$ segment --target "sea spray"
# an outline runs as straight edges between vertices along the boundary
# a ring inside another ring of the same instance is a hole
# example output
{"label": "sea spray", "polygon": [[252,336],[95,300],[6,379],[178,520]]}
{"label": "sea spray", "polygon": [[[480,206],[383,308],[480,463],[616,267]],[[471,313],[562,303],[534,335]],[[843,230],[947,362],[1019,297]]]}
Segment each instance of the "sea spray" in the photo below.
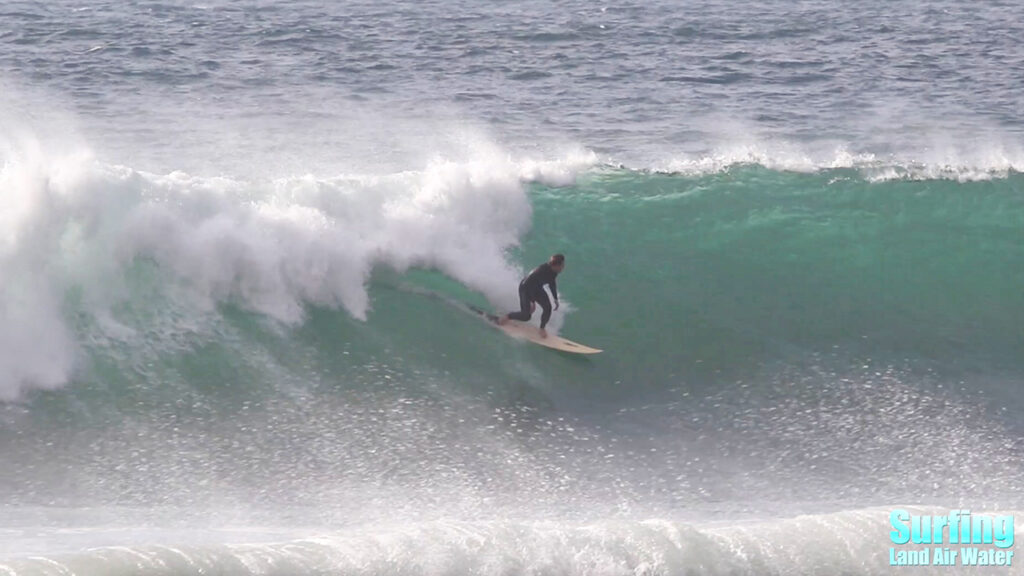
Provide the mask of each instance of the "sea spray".
{"label": "sea spray", "polygon": [[[516,161],[491,145],[475,159],[461,163],[438,158],[420,170],[381,175],[281,178],[262,183],[222,177],[204,178],[178,172],[158,175],[102,164],[85,154],[51,159],[37,148],[28,159],[12,154],[4,166],[4,267],[6,276],[4,337],[9,355],[3,363],[3,396],[12,400],[24,387],[54,387],[68,382],[75,362],[74,338],[62,318],[67,290],[80,293],[79,302],[91,308],[75,312],[115,320],[118,286],[124,286],[125,271],[139,261],[152,262],[174,290],[184,289],[194,310],[207,310],[229,301],[287,324],[301,323],[308,305],[339,307],[365,321],[372,307],[366,286],[373,268],[383,266],[402,272],[412,268],[439,270],[503,308],[511,306],[521,268],[508,260],[506,253],[529,228],[531,209],[524,181],[531,179],[560,184],[570,183],[576,170],[594,160],[580,155],[563,162]],[[46,354],[29,349],[41,339],[53,342]]]}

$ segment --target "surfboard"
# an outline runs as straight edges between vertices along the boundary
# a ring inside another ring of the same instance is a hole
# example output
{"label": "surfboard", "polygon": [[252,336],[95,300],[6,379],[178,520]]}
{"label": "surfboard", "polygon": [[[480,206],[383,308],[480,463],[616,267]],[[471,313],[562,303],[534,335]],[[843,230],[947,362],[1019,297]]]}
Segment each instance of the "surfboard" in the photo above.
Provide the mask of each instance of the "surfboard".
{"label": "surfboard", "polygon": [[503,325],[498,325],[498,317],[478,308],[470,306],[471,310],[486,320],[493,326],[501,330],[514,338],[519,339],[560,351],[579,354],[596,354],[603,351],[561,337],[550,334],[546,337],[542,337],[538,327],[525,323],[513,320]]}

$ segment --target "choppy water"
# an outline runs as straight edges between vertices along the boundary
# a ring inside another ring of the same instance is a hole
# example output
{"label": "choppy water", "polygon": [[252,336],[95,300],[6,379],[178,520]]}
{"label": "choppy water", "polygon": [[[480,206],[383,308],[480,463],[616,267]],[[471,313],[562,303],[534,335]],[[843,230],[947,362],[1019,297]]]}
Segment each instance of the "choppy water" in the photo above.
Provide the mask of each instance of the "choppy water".
{"label": "choppy water", "polygon": [[[578,4],[373,3],[253,2],[98,4],[7,2],[0,9],[0,451],[0,565],[11,574],[642,573],[885,573],[888,569],[888,509],[903,504],[925,509],[1020,510],[1024,476],[1019,388],[1024,374],[1024,141],[1021,26],[1013,3],[844,4],[833,2]],[[520,274],[555,250],[569,257],[554,325],[562,334],[607,351],[583,360],[516,343],[466,313],[461,303],[510,308]]]}

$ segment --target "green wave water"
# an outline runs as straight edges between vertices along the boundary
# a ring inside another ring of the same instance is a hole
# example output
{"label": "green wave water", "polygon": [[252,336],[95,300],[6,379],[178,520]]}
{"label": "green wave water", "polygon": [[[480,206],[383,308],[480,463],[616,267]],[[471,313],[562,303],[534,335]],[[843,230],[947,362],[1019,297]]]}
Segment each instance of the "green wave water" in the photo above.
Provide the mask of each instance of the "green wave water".
{"label": "green wave water", "polygon": [[865,353],[945,361],[994,363],[1019,369],[1024,335],[1020,321],[1024,314],[1024,179],[1018,174],[984,181],[916,180],[868,181],[855,170],[826,170],[815,173],[778,172],[755,166],[740,166],[721,173],[698,176],[613,171],[587,175],[572,189],[536,189],[534,229],[525,246],[524,261],[542,260],[544,253],[555,249],[567,251],[573,266],[564,276],[565,291],[582,312],[570,317],[572,334],[626,354],[646,371],[688,365],[700,359],[720,369],[773,357],[792,346],[810,351],[850,345]]}

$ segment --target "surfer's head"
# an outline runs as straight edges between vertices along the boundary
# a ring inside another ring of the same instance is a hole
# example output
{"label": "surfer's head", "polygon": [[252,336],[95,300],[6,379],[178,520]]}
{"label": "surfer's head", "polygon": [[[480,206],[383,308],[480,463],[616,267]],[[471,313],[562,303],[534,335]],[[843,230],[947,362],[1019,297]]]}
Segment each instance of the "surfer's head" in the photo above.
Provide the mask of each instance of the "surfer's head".
{"label": "surfer's head", "polygon": [[564,267],[565,262],[565,258],[563,254],[558,253],[551,256],[549,260],[549,264],[555,272],[561,272]]}

